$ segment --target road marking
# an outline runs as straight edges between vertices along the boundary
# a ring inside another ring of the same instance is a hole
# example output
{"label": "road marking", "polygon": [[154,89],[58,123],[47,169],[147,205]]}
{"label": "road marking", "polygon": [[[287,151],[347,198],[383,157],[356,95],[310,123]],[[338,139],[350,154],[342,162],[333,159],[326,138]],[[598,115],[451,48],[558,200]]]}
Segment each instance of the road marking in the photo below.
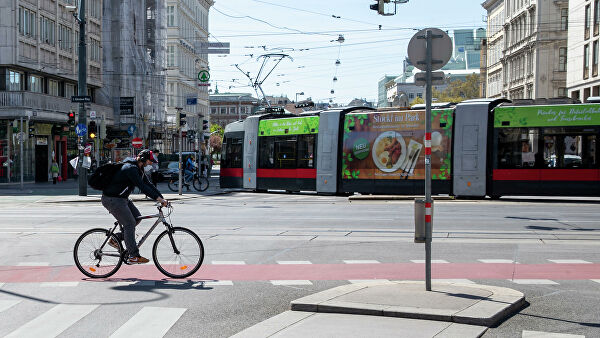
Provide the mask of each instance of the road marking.
{"label": "road marking", "polygon": [[449,283],[469,284],[474,284],[476,283],[468,279],[432,279],[432,282]]}
{"label": "road marking", "polygon": [[311,281],[307,280],[270,280],[271,284],[276,285],[284,286],[303,285],[313,285],[313,283]]}
{"label": "road marking", "polygon": [[134,336],[135,337],[163,337],[172,326],[176,323],[186,310],[185,308],[148,307],[144,307],[112,334],[110,337],[116,338],[120,337],[127,338]]}
{"label": "road marking", "polygon": [[[439,264],[449,263],[448,261],[444,260],[431,260],[431,263],[441,263]],[[410,261],[414,263],[418,263],[422,264],[425,263],[425,260],[412,260]]]}
{"label": "road marking", "polygon": [[553,281],[548,279],[516,279],[512,280],[508,280],[511,281],[517,284],[523,284],[542,285],[558,285],[559,283]]}
{"label": "road marking", "polygon": [[380,263],[379,261],[375,260],[344,260],[342,261],[346,264],[375,264]]}
{"label": "road marking", "polygon": [[143,280],[141,281],[126,281],[116,282],[117,286],[132,286],[130,285],[149,287],[153,287],[156,285],[156,281],[147,280]]}
{"label": "road marking", "polygon": [[600,283],[600,279],[591,279],[591,281],[598,283]]}
{"label": "road marking", "polygon": [[0,312],[2,312],[21,302],[21,300],[0,300]]}
{"label": "road marking", "polygon": [[559,264],[592,264],[591,262],[583,260],[575,259],[548,259],[548,261]]}
{"label": "road marking", "polygon": [[243,261],[212,261],[211,263],[214,265],[244,265],[247,264]]}
{"label": "road marking", "polygon": [[21,262],[16,265],[18,266],[50,266],[50,263],[48,262]]}
{"label": "road marking", "polygon": [[44,282],[40,284],[40,287],[74,287],[78,286],[79,282]]}
{"label": "road marking", "polygon": [[221,286],[233,286],[233,281],[229,280],[220,280],[216,281],[203,281],[197,282],[192,285],[192,287],[202,287]]}
{"label": "road marking", "polygon": [[278,264],[286,265],[303,264],[313,264],[309,261],[277,261]]}
{"label": "road marking", "polygon": [[17,329],[4,338],[15,337],[55,337],[97,308],[99,305],[77,305],[59,304],[32,320]]}
{"label": "road marking", "polygon": [[538,331],[531,331],[523,330],[522,333],[522,338],[585,338],[585,336],[583,335],[577,335],[561,333],[544,332]]}
{"label": "road marking", "polygon": [[6,284],[2,282],[1,282],[0,283],[0,289]]}
{"label": "road marking", "polygon": [[349,280],[347,281],[353,284],[359,283],[374,282],[389,282],[389,280],[387,279],[362,279],[358,280]]}
{"label": "road marking", "polygon": [[507,259],[479,259],[477,260],[483,263],[490,263],[494,264],[498,263],[505,264],[518,264],[518,262],[513,261],[515,260]]}

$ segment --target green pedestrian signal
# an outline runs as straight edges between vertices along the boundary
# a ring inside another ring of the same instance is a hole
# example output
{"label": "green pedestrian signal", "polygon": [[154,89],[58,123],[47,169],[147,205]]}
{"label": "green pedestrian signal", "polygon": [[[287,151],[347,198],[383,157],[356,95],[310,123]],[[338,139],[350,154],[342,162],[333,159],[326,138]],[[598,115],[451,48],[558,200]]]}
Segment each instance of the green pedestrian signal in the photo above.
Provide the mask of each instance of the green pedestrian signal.
{"label": "green pedestrian signal", "polygon": [[208,71],[209,70],[201,70],[198,74],[198,80],[201,82],[208,82],[210,79],[210,75]]}

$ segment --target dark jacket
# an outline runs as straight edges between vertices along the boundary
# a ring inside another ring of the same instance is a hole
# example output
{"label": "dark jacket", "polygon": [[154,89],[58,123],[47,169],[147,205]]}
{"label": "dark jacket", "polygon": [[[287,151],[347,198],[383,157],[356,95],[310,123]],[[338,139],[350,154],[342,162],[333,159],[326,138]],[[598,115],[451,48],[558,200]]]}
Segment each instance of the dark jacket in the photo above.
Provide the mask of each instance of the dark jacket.
{"label": "dark jacket", "polygon": [[136,186],[145,194],[152,199],[155,200],[159,197],[163,197],[154,185],[149,181],[148,177],[144,174],[143,170],[138,167],[136,162],[126,162],[114,176],[109,184],[103,191],[103,195],[110,197],[128,198],[129,196]]}

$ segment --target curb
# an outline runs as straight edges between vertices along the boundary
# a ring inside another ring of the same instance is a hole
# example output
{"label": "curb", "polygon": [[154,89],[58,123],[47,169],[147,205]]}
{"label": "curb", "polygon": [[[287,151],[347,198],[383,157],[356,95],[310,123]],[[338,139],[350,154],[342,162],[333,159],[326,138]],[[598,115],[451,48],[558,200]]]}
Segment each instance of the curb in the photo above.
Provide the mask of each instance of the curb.
{"label": "curb", "polygon": [[[425,196],[413,195],[354,195],[348,197],[348,201],[359,200],[408,200],[423,199]],[[432,196],[432,200],[456,200],[454,196]]]}

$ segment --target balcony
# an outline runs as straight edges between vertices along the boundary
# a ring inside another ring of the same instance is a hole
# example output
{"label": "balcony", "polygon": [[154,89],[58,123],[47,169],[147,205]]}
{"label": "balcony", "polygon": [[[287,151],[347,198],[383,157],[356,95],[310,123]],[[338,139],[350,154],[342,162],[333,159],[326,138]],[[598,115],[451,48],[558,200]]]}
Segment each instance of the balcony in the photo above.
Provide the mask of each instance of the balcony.
{"label": "balcony", "polygon": [[[77,111],[79,105],[72,102],[67,98],[26,91],[0,91],[0,118],[17,118],[23,116],[26,111],[31,111],[35,119],[50,121],[66,121],[66,114],[71,110]],[[110,124],[114,119],[114,113],[112,107],[104,106],[92,103],[88,105],[90,111],[96,111],[98,116],[104,115]]]}

